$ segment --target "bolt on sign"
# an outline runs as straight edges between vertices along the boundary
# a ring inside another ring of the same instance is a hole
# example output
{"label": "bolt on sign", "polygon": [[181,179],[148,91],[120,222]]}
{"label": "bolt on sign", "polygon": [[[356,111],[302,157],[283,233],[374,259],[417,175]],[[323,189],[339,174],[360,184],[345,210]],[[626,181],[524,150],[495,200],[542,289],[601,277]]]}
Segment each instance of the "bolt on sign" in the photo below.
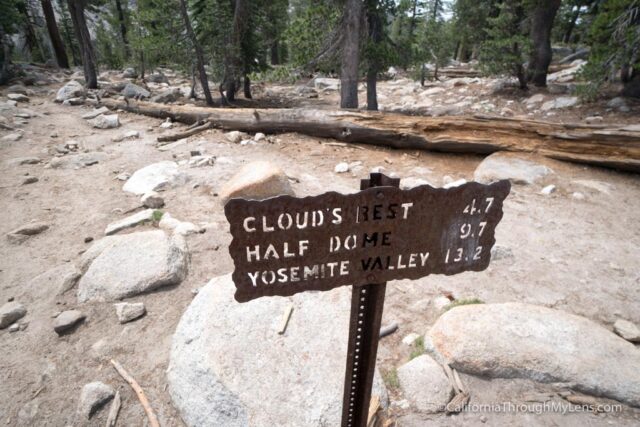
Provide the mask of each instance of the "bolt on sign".
{"label": "bolt on sign", "polygon": [[300,198],[281,196],[261,201],[233,199],[224,206],[233,239],[228,248],[236,266],[232,276],[236,287],[235,299],[241,303],[265,296],[288,296],[308,290],[323,291],[352,284],[352,302],[342,421],[343,426],[364,426],[367,418],[386,284],[390,280],[419,278],[432,274],[451,275],[468,271],[482,271],[489,266],[491,249],[495,242],[495,229],[503,214],[503,203],[510,191],[510,183],[506,180],[487,185],[471,182],[451,189],[435,188],[426,185],[407,190],[399,190],[399,180],[376,173],[361,182],[361,191],[351,194],[331,192],[311,197]]}

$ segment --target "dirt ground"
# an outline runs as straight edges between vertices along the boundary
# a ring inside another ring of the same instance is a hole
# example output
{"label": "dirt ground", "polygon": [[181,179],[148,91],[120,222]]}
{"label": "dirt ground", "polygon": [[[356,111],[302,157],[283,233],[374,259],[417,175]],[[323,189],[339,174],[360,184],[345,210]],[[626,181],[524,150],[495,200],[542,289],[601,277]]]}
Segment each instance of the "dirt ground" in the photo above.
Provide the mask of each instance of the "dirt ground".
{"label": "dirt ground", "polygon": [[[144,413],[134,393],[112,368],[108,359],[117,359],[141,384],[164,426],[183,426],[168,396],[166,376],[171,339],[177,323],[197,289],[213,277],[231,272],[233,265],[227,250],[230,238],[222,206],[214,193],[242,164],[259,159],[279,164],[291,178],[297,196],[318,194],[328,190],[354,191],[371,168],[381,166],[401,177],[423,178],[439,187],[447,177],[471,179],[482,157],[384,149],[366,146],[337,146],[331,141],[294,134],[271,135],[268,142],[242,146],[228,142],[221,131],[210,130],[162,152],[155,146],[158,134],[176,131],[161,129],[159,120],[121,112],[119,129],[95,130],[81,116],[91,108],[56,105],[48,89],[58,89],[55,85],[33,97],[25,107],[38,114],[21,127],[25,133],[19,141],[0,143],[0,304],[13,298],[27,307],[26,329],[13,333],[0,330],[0,426],[56,426],[79,425],[75,414],[82,385],[100,380],[119,389],[124,403],[118,425],[131,426],[147,425]],[[640,178],[635,175],[533,157],[555,171],[542,182],[529,186],[514,186],[496,235],[500,250],[487,271],[446,277],[434,276],[415,281],[392,282],[388,285],[383,324],[398,322],[399,331],[381,340],[378,363],[385,373],[408,361],[411,348],[400,342],[409,332],[425,333],[436,318],[432,300],[447,293],[456,298],[478,298],[487,303],[518,301],[553,307],[587,317],[608,327],[619,317],[640,324]],[[75,261],[90,245],[85,238],[101,238],[106,225],[121,218],[139,205],[139,198],[122,191],[118,173],[131,173],[155,161],[188,159],[192,150],[217,156],[216,165],[197,168],[182,167],[192,178],[186,185],[165,191],[166,211],[178,219],[204,226],[207,232],[187,237],[191,258],[188,277],[181,285],[127,300],[144,302],[149,314],[134,323],[119,325],[112,303],[78,304],[73,291],[58,297],[54,289],[36,285],[31,279],[51,269]],[[392,405],[389,413],[403,426],[438,425],[640,425],[640,410],[624,406],[620,413],[530,414],[465,413],[454,416],[417,414],[402,408],[403,393],[390,386]],[[492,380],[463,376],[471,390],[472,402],[526,402],[557,398],[560,387],[520,380]],[[106,158],[95,165],[73,169],[44,167],[54,154],[54,147],[70,140],[79,141],[80,151],[105,153]],[[73,333],[59,338],[52,329],[54,313],[77,307],[87,315],[87,321]],[[35,219],[50,224],[50,229],[19,244],[10,242],[4,234]],[[341,162],[363,162],[353,172],[334,174],[334,165]],[[112,143],[111,139],[127,130],[138,130],[141,138]],[[40,157],[41,164],[14,166],[9,160],[27,156]],[[91,419],[91,425],[104,425],[106,409]],[[539,193],[546,184],[556,184],[557,192],[547,196]],[[40,179],[34,184],[20,185],[26,175]]]}

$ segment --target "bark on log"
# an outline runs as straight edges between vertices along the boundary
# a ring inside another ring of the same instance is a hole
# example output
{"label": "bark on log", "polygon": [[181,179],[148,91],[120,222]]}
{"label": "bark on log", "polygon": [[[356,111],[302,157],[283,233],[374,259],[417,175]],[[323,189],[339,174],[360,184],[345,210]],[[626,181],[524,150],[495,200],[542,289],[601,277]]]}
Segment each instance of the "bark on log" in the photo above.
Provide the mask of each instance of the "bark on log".
{"label": "bark on log", "polygon": [[168,117],[174,121],[190,124],[207,121],[217,128],[250,132],[279,133],[295,132],[312,136],[331,138],[347,142],[369,144],[402,149],[417,149],[443,152],[488,154],[498,151],[509,151],[535,153],[556,159],[635,172],[640,172],[640,130],[635,126],[618,126],[550,123],[541,121],[480,115],[473,116],[423,117],[384,113],[336,110],[280,109],[222,109],[187,106],[174,106],[145,102],[124,102],[103,98],[102,104],[112,109],[118,109],[164,119]]}

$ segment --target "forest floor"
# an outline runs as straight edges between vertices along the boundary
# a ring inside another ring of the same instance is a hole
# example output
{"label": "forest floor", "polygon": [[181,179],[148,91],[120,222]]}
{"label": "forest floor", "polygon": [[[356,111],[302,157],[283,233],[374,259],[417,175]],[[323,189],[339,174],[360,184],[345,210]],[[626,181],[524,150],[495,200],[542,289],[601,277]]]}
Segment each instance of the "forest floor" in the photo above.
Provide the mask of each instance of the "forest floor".
{"label": "forest floor", "polygon": [[[86,106],[73,107],[53,103],[55,92],[63,83],[34,87],[29,101],[18,106],[29,110],[30,118],[15,118],[13,110],[0,112],[23,131],[20,140],[0,143],[0,305],[13,298],[29,310],[22,322],[27,328],[14,333],[0,330],[0,426],[78,426],[75,414],[82,385],[98,379],[118,387],[124,400],[119,425],[135,426],[146,425],[145,417],[135,395],[112,368],[108,359],[117,359],[142,385],[164,426],[183,426],[167,391],[166,374],[172,335],[195,291],[213,277],[231,272],[234,266],[227,250],[231,238],[221,204],[214,194],[241,165],[260,158],[283,167],[298,197],[332,191],[353,192],[372,168],[381,166],[390,174],[424,179],[437,186],[461,178],[471,181],[482,156],[396,150],[360,145],[334,145],[334,141],[295,134],[272,135],[254,145],[231,144],[220,130],[210,130],[159,151],[155,138],[184,128],[162,129],[160,120],[121,112],[119,129],[95,130],[81,116],[93,108]],[[515,185],[505,204],[503,219],[495,234],[502,253],[485,272],[388,283],[383,325],[398,322],[400,331],[381,340],[378,361],[381,371],[389,373],[409,359],[412,348],[400,342],[408,333],[425,333],[438,315],[431,302],[447,293],[458,299],[478,298],[487,303],[518,301],[556,308],[586,317],[608,328],[620,317],[640,325],[640,220],[640,178],[636,175],[566,163],[525,155],[554,171],[536,185]],[[60,296],[33,278],[76,259],[91,245],[84,240],[101,238],[106,227],[140,205],[138,197],[123,192],[117,176],[163,160],[188,160],[193,149],[217,157],[214,166],[185,169],[192,177],[186,186],[164,190],[165,210],[175,217],[205,227],[206,233],[187,236],[191,258],[188,276],[180,285],[130,299],[144,302],[149,313],[141,319],[121,326],[110,303],[78,303],[73,292]],[[626,406],[618,413],[466,414],[452,416],[420,414],[404,408],[402,392],[390,385],[391,415],[401,426],[438,425],[639,425],[640,410]],[[495,95],[482,79],[433,96],[433,106],[452,104],[448,99],[474,97],[461,113],[473,113],[472,106],[490,104],[496,113],[558,121],[580,121],[589,116],[602,116],[604,123],[637,123],[638,104],[623,113],[606,106],[606,101],[565,110],[528,109],[524,101],[536,92],[523,95],[508,89]],[[550,385],[515,379],[490,380],[463,375],[475,401],[530,402],[556,390]],[[291,107],[336,108],[339,93],[319,91],[318,98],[296,97],[294,85],[259,85],[254,91],[256,102],[270,95],[269,103]],[[67,166],[47,167],[60,145],[71,140],[79,142],[80,152],[102,153],[97,164],[75,167],[73,154],[61,157]],[[51,329],[56,312],[79,307],[88,319],[73,333],[59,338]],[[30,221],[46,222],[50,229],[17,245],[3,235]],[[392,81],[380,84],[381,103],[398,104],[401,98]],[[340,162],[362,162],[347,173],[336,174],[333,167]],[[111,139],[131,130],[139,131],[139,138],[114,143]],[[39,163],[18,165],[11,159],[37,156]],[[104,425],[107,410],[92,418],[91,425]],[[549,183],[558,187],[550,196],[539,193]],[[39,178],[34,184],[22,185],[26,176]],[[0,138],[10,132],[0,129]]]}

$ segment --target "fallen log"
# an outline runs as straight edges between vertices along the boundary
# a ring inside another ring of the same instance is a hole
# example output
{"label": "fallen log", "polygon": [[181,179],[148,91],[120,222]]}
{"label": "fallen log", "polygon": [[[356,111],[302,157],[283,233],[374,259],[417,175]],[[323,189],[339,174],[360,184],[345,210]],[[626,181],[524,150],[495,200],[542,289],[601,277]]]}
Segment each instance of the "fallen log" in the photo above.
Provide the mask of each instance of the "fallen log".
{"label": "fallen log", "polygon": [[107,107],[188,124],[208,121],[213,127],[250,132],[278,133],[295,132],[312,136],[331,138],[346,142],[371,144],[401,149],[417,149],[443,152],[488,154],[498,151],[507,151],[535,153],[556,159],[635,172],[640,172],[640,130],[635,126],[619,126],[551,123],[542,121],[481,115],[471,116],[428,117],[347,110],[205,108],[192,106],[171,106],[146,102],[123,102],[104,98],[101,103]]}

